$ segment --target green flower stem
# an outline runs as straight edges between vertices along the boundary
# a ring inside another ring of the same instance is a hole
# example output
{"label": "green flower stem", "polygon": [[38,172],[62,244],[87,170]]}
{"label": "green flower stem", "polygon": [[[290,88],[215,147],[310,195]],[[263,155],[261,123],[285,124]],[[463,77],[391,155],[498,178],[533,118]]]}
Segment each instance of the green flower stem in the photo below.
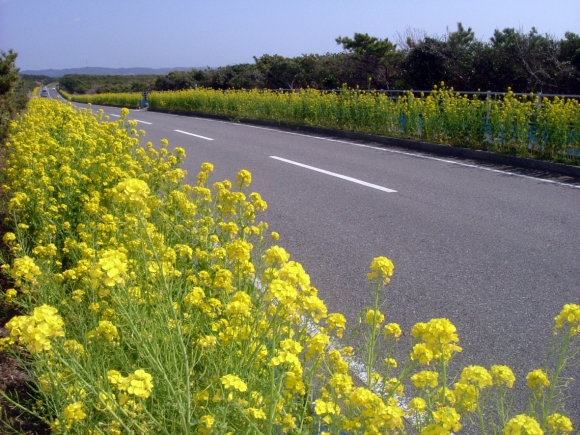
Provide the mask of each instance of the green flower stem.
{"label": "green flower stem", "polygon": [[566,364],[568,349],[572,335],[573,326],[570,324],[564,338],[563,344],[560,349],[560,353],[554,374],[551,379],[546,407],[542,401],[542,414],[541,427],[545,430],[548,416],[552,411],[552,404],[555,397],[557,386],[561,371],[565,368]]}
{"label": "green flower stem", "polygon": [[484,416],[483,417],[484,402],[482,398],[481,397],[481,392],[478,388],[476,400],[477,407],[476,411],[480,428],[483,435],[487,435],[487,433]]}
{"label": "green flower stem", "polygon": [[375,361],[374,352],[377,340],[377,333],[378,329],[377,326],[379,302],[379,295],[382,284],[381,286],[380,275],[377,279],[376,287],[374,291],[373,310],[374,310],[373,317],[373,321],[371,327],[370,338],[367,345],[367,388],[372,391],[372,377],[373,369]]}
{"label": "green flower stem", "polygon": [[[186,346],[183,341],[183,335],[181,329],[179,320],[175,311],[173,297],[166,279],[157,251],[145,224],[144,219],[139,209],[137,207],[137,214],[140,223],[146,235],[160,272],[161,278],[162,276],[163,285],[168,297],[171,309],[171,313],[175,324],[178,337],[178,342],[182,355],[185,372],[188,378],[185,383],[186,395],[185,401],[186,405],[185,413],[181,408],[180,413],[185,433],[190,433],[191,424],[190,423],[190,419],[192,408],[191,403],[192,397],[189,379],[191,369],[189,363],[189,357]],[[170,385],[173,383],[169,382],[167,383]],[[180,395],[176,395],[175,397],[180,397]]]}

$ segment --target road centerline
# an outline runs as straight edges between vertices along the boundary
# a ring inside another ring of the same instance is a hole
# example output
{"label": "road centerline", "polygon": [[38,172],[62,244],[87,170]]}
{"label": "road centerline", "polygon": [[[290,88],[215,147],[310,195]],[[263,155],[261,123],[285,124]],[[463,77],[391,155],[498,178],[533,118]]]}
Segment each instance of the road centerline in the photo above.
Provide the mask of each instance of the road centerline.
{"label": "road centerline", "polygon": [[150,122],[143,121],[135,119],[133,120],[136,121],[139,123],[147,124],[152,125],[152,123]]}
{"label": "road centerline", "polygon": [[269,156],[271,158],[291,164],[325,174],[356,183],[364,186],[369,187],[386,192],[391,193],[396,193],[396,190],[390,189],[385,187],[370,183],[354,178],[343,175],[325,170],[290,160],[275,156]]}
{"label": "road centerline", "polygon": [[180,130],[175,130],[173,131],[188,135],[196,137],[207,140],[211,141],[215,140],[214,139],[199,135],[187,132]]}

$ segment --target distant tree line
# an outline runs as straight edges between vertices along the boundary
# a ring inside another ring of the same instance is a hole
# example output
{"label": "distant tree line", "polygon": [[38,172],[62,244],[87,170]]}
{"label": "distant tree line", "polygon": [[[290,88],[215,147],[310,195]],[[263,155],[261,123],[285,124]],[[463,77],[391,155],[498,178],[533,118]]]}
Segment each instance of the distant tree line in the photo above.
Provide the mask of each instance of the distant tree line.
{"label": "distant tree line", "polygon": [[580,94],[580,36],[568,31],[562,40],[547,34],[541,35],[534,27],[528,32],[511,28],[496,30],[488,42],[476,39],[474,31],[458,23],[456,31],[448,31],[444,36],[429,36],[420,30],[408,30],[391,41],[355,32],[354,37],[337,37],[336,41],[343,49],[340,53],[309,54],[293,57],[266,54],[254,58],[254,63],[244,63],[215,68],[173,71],[164,76],[154,75],[66,75],[59,79],[60,86],[71,93],[142,92],[146,90],[175,90],[203,87],[218,89],[293,89],[309,87],[322,90],[337,89],[345,84],[350,88],[373,89],[402,89],[429,90],[441,81],[457,90],[506,91],[509,86],[516,92]]}
{"label": "distant tree line", "polygon": [[2,143],[6,137],[10,121],[14,118],[15,114],[24,109],[34,87],[39,86],[41,82],[37,82],[33,79],[25,77],[19,75],[19,69],[14,65],[18,54],[11,49],[7,52],[0,51],[0,143]]}
{"label": "distant tree line", "polygon": [[71,93],[83,94],[110,93],[140,92],[153,89],[155,85],[155,81],[161,76],[157,75],[97,75],[75,74],[68,74],[58,79],[60,87]]}
{"label": "distant tree line", "polygon": [[309,87],[322,90],[335,89],[345,84],[351,88],[428,90],[442,81],[458,90],[506,91],[509,86],[516,92],[531,92],[580,94],[580,36],[568,31],[560,41],[551,35],[540,35],[535,28],[526,33],[512,28],[496,30],[488,42],[477,40],[471,27],[466,29],[458,22],[457,29],[441,37],[427,36],[424,32],[407,30],[404,34],[397,35],[397,43],[356,32],[353,37],[337,37],[336,42],[344,48],[342,52],[334,54],[306,54],[292,58],[267,54],[254,58],[255,62],[202,70],[174,71],[157,79],[152,88],[156,90],[175,90],[193,88],[200,86],[218,89],[260,88],[265,89],[292,89]]}

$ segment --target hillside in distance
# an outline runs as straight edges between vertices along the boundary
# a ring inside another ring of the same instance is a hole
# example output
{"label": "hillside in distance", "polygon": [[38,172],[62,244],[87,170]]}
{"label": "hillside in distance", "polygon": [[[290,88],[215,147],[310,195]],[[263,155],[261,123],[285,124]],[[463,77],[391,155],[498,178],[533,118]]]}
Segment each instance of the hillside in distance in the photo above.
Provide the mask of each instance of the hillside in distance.
{"label": "hillside in distance", "polygon": [[[19,74],[28,75],[42,75],[52,77],[61,77],[68,74],[99,75],[165,75],[172,71],[187,71],[193,68],[187,67],[163,68],[147,68],[143,67],[123,68],[90,67],[82,67],[80,68],[56,69],[32,70],[21,70]],[[194,67],[193,69],[205,69],[205,68]]]}

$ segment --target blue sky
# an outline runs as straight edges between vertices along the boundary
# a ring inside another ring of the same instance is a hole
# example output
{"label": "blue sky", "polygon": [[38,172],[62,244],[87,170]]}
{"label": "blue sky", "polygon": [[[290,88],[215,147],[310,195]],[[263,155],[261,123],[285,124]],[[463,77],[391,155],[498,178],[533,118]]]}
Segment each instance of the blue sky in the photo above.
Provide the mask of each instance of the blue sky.
{"label": "blue sky", "polygon": [[164,0],[0,0],[0,50],[13,49],[18,52],[17,66],[23,70],[52,68],[57,69],[89,66],[110,67],[214,67],[247,62],[252,64],[254,55],[273,54],[292,56],[309,53],[339,52],[340,48],[334,40],[339,36],[351,36],[356,32],[393,40],[408,28],[421,30],[430,35],[443,35],[447,28],[454,30],[458,21],[474,29],[477,38],[487,41],[496,28],[516,27],[528,32],[534,25],[541,34],[548,33],[562,39],[566,30],[580,34],[580,0],[413,0],[360,0],[356,1],[336,0]]}

